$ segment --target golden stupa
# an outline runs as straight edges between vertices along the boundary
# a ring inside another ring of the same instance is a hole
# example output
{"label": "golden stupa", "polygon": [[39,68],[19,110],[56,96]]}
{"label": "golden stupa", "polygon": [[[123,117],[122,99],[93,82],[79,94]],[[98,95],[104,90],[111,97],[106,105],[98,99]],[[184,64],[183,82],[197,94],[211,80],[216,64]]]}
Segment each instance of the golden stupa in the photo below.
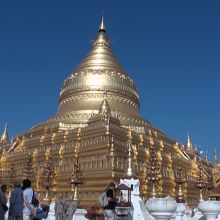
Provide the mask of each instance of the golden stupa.
{"label": "golden stupa", "polygon": [[[98,33],[92,44],[91,50],[78,66],[74,70],[70,76],[65,79],[60,92],[58,112],[47,120],[35,126],[28,131],[19,135],[10,143],[6,127],[1,139],[1,164],[0,168],[1,182],[11,186],[14,179],[22,179],[27,176],[32,179],[34,187],[42,199],[45,197],[45,189],[47,190],[46,199],[54,199],[58,193],[64,193],[65,198],[70,198],[78,189],[78,195],[73,195],[84,204],[96,204],[99,193],[104,190],[107,184],[112,180],[117,181],[125,175],[134,175],[140,179],[140,184],[141,197],[146,199],[151,195],[152,187],[148,179],[148,172],[151,168],[149,151],[150,147],[155,147],[160,174],[156,187],[157,195],[162,196],[170,195],[175,197],[177,193],[177,185],[175,179],[176,168],[181,164],[183,170],[186,174],[186,182],[182,188],[186,200],[189,206],[193,206],[197,204],[199,197],[199,189],[195,188],[195,184],[198,174],[198,163],[200,156],[194,148],[188,135],[186,145],[180,144],[152,125],[140,115],[140,103],[137,88],[134,82],[129,76],[111,50],[111,45],[106,33],[105,25],[102,18]],[[211,176],[212,166],[208,159],[203,159],[202,164],[204,178]]]}

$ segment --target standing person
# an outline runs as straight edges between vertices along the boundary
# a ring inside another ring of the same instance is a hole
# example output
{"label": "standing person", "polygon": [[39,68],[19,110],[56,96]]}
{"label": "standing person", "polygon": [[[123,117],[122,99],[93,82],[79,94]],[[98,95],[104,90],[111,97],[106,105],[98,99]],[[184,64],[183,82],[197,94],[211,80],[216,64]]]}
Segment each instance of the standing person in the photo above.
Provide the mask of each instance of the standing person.
{"label": "standing person", "polygon": [[73,197],[67,204],[66,209],[65,216],[65,220],[72,220],[74,212],[76,211],[76,205],[74,203]]}
{"label": "standing person", "polygon": [[116,198],[114,196],[115,183],[114,182],[110,182],[106,190],[106,195],[108,200],[108,204],[105,208],[104,206],[104,214],[105,220],[114,220],[115,218],[116,212],[115,214]]}
{"label": "standing person", "polygon": [[6,185],[2,185],[1,187],[0,196],[0,220],[5,220],[5,213],[7,212],[8,208],[6,204],[7,204],[7,201],[5,193],[6,193],[7,187]]}
{"label": "standing person", "polygon": [[29,179],[25,179],[24,181],[23,179],[23,206],[24,204],[23,213],[23,220],[31,220],[31,215],[33,218],[36,214],[36,209],[32,203],[32,199],[35,195],[34,196],[34,191],[31,187],[31,181]]}
{"label": "standing person", "polygon": [[55,214],[55,220],[65,220],[65,216],[66,206],[63,196],[63,194],[60,194],[58,199],[55,204],[54,208]]}
{"label": "standing person", "polygon": [[23,190],[21,188],[21,182],[19,181],[15,181],[14,186],[14,190],[13,190],[10,198],[10,202],[9,213],[8,220],[23,220]]}

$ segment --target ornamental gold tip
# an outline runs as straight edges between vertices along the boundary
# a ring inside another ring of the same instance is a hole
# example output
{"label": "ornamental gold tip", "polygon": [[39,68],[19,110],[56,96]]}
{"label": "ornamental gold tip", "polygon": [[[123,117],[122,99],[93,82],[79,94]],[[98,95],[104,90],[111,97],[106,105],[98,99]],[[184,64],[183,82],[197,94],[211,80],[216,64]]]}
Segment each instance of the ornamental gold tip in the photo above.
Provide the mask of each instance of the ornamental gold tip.
{"label": "ornamental gold tip", "polygon": [[101,22],[99,26],[99,32],[106,32],[106,29],[104,21],[104,17],[102,16]]}

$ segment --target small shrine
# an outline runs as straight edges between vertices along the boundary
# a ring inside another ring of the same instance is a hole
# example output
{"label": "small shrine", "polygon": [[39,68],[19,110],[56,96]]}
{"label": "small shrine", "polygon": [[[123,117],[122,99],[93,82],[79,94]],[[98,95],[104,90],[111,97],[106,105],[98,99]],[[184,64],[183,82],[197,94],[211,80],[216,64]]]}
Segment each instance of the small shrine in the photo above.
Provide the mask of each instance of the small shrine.
{"label": "small shrine", "polygon": [[122,183],[123,184],[119,184],[115,189],[115,195],[118,202],[117,203],[116,208],[115,206],[117,216],[120,217],[126,217],[126,219],[129,219],[129,216],[133,216],[133,206],[131,202],[131,188],[126,185]]}

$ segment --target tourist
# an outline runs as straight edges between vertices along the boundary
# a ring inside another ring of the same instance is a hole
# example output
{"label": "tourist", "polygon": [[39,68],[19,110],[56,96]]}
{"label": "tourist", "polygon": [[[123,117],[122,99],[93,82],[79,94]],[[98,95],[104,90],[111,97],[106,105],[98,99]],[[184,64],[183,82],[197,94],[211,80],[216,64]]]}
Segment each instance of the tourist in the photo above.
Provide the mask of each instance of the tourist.
{"label": "tourist", "polygon": [[34,219],[32,220],[39,220],[46,219],[48,217],[49,207],[50,206],[46,205],[41,204],[40,206],[39,204],[36,210],[36,216],[32,218]]}
{"label": "tourist", "polygon": [[104,206],[104,214],[105,220],[114,220],[116,215],[115,209],[116,203],[116,198],[114,196],[115,183],[113,182],[111,182],[108,186],[106,190],[106,195],[108,199],[108,204],[105,208]]}
{"label": "tourist", "polygon": [[1,187],[0,196],[0,200],[1,204],[0,209],[0,220],[5,220],[5,213],[7,212],[8,208],[6,204],[7,204],[7,201],[5,193],[6,193],[7,187],[6,185],[2,185]]}
{"label": "tourist", "polygon": [[24,207],[23,210],[23,220],[31,220],[36,214],[36,209],[32,203],[32,199],[37,195],[34,195],[34,191],[31,187],[31,181],[29,179],[25,179],[23,182],[23,202]]}
{"label": "tourist", "polygon": [[55,215],[55,220],[65,220],[65,219],[66,203],[65,203],[62,192],[59,196],[59,197],[56,202],[54,207]]}
{"label": "tourist", "polygon": [[11,194],[10,201],[9,213],[8,220],[22,220],[23,218],[23,190],[21,188],[21,182],[19,181],[15,181],[14,185],[14,189]]}
{"label": "tourist", "polygon": [[73,198],[67,203],[65,215],[65,220],[72,220],[74,212],[76,211],[76,206],[74,202]]}

